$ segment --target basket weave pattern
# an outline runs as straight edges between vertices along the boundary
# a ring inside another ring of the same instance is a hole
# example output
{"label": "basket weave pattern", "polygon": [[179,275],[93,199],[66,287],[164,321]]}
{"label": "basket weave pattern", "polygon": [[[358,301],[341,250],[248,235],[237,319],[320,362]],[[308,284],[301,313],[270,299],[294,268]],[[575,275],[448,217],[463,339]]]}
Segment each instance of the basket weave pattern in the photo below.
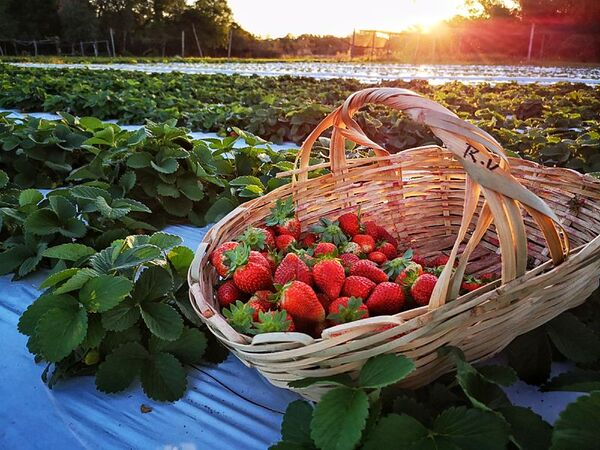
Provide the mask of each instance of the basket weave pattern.
{"label": "basket weave pattern", "polygon": [[[499,144],[484,132],[458,118],[448,110],[412,92],[399,89],[368,89],[354,94],[316,129],[300,150],[296,169],[283,175],[293,175],[293,183],[240,206],[211,228],[199,248],[189,273],[190,299],[197,313],[215,335],[245,364],[255,367],[274,384],[284,388],[291,380],[345,373],[356,374],[369,357],[384,353],[401,353],[415,360],[417,368],[402,384],[406,387],[419,387],[451,369],[448,359],[438,356],[437,350],[447,344],[461,347],[469,361],[484,360],[498,353],[515,337],[537,327],[566,310],[581,304],[597,288],[600,270],[600,184],[592,178],[567,169],[551,169],[522,159],[506,158]],[[212,290],[218,276],[207,260],[216,246],[239,235],[248,226],[262,224],[277,198],[294,197],[297,214],[305,230],[324,216],[333,219],[360,206],[365,221],[374,218],[405,245],[426,256],[449,250],[450,260],[440,277],[430,304],[391,316],[373,317],[326,329],[318,340],[299,333],[271,333],[248,337],[235,332],[221,315]],[[351,115],[364,104],[376,102],[403,110],[416,120],[429,125],[448,148],[432,146],[418,148],[391,155],[363,134]],[[309,155],[314,140],[329,126],[333,126],[329,161],[330,174],[309,179]],[[459,298],[457,286],[463,271],[474,274],[501,269],[502,279]],[[345,138],[372,148],[376,156],[369,158],[346,159]],[[319,384],[299,391],[303,396],[316,400],[331,387]],[[459,263],[454,277],[452,267],[457,256]],[[526,271],[527,262],[536,268]]]}

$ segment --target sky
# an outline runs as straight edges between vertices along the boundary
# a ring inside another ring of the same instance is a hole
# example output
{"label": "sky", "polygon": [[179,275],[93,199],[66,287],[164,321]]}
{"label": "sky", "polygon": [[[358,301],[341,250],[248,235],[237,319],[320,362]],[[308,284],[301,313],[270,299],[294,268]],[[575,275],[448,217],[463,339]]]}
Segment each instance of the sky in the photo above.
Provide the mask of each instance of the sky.
{"label": "sky", "polygon": [[425,30],[432,27],[436,23],[467,11],[463,0],[295,0],[227,0],[234,15],[234,20],[249,32],[262,37],[280,37],[290,34],[294,35],[309,34],[347,36],[352,34],[353,29],[374,29],[386,31],[401,31],[412,26],[419,26]]}

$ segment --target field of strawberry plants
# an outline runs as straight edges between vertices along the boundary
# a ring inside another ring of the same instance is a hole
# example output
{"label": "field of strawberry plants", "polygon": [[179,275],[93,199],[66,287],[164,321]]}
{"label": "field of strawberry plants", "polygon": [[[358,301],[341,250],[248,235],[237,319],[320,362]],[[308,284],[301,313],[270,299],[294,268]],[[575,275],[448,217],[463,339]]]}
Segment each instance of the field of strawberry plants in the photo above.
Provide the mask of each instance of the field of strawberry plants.
{"label": "field of strawberry plants", "polygon": [[[186,366],[221,360],[224,353],[190,308],[185,277],[194,254],[178,236],[162,231],[169,224],[209,225],[243,202],[262,195],[290,181],[275,174],[292,169],[297,150],[275,151],[267,141],[300,143],[321,119],[351,93],[365,86],[354,80],[319,80],[287,77],[269,78],[216,75],[151,74],[106,71],[33,69],[0,65],[0,108],[61,113],[62,120],[12,119],[0,112],[0,273],[18,280],[40,271],[46,276],[40,297],[22,314],[18,330],[29,338],[28,348],[38,362],[45,362],[44,381],[51,385],[73,376],[94,375],[98,389],[108,393],[124,390],[139,378],[145,393],[154,400],[175,401],[186,391]],[[414,369],[411,359],[387,355],[370,359],[357,378],[309,379],[294,382],[296,388],[326,381],[338,385],[316,404],[300,401],[289,404],[275,449],[432,448],[488,449],[589,449],[596,447],[600,434],[600,293],[596,292],[585,304],[516,339],[492,365],[470,365],[457,348],[440,348],[456,365],[456,371],[415,392],[394,386]],[[265,229],[249,229],[239,242],[210,259],[223,277],[217,292],[226,318],[242,332],[251,334],[295,328],[317,336],[322,328],[306,325],[293,306],[277,311],[271,308],[272,283],[285,285],[278,301],[293,304],[298,290],[314,284],[316,322],[340,323],[372,315],[393,313],[425,299],[429,286],[408,288],[425,275],[430,282],[442,261],[418,261],[418,256],[353,217],[321,222],[321,228],[295,233],[293,209],[283,204],[273,211]],[[442,103],[495,136],[515,156],[591,173],[600,172],[600,88],[583,85],[466,85],[451,83],[434,87],[422,82],[383,84],[411,88]],[[367,133],[393,151],[437,141],[435,137],[400,114],[373,107],[357,116]],[[545,391],[572,391],[586,394],[568,406],[553,425],[507,396],[505,389],[520,379]],[[269,267],[260,281],[253,275],[244,280],[238,269],[264,260]],[[222,138],[193,140],[185,127],[219,132]],[[147,124],[134,132],[103,120],[116,120],[122,124]],[[313,163],[324,162],[327,149],[325,145],[315,149]],[[475,289],[487,279],[465,279],[464,290]],[[569,367],[563,374],[552,373],[553,361]],[[348,148],[350,155],[366,155],[369,149]],[[337,284],[331,285],[331,271],[340,272]],[[326,256],[322,262],[310,261],[316,256]]]}

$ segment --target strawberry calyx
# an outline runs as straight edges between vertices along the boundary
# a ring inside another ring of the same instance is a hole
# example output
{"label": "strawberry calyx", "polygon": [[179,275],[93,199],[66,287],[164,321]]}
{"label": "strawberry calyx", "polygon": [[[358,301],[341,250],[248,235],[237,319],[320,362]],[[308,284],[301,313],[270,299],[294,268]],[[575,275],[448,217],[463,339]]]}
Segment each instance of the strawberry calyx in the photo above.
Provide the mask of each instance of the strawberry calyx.
{"label": "strawberry calyx", "polygon": [[250,255],[250,247],[246,243],[242,243],[235,248],[224,253],[224,257],[227,264],[229,268],[228,275],[230,275],[234,273],[236,269],[245,266],[248,262]]}
{"label": "strawberry calyx", "polygon": [[279,311],[275,311],[259,312],[258,318],[258,322],[253,322],[257,333],[278,332],[285,332],[290,330],[292,322],[291,318],[287,312],[283,310]]}
{"label": "strawberry calyx", "polygon": [[251,250],[255,250],[260,251],[265,249],[266,245],[266,235],[267,231],[259,228],[253,227],[248,227],[244,232],[238,239],[238,242],[247,244]]}
{"label": "strawberry calyx", "polygon": [[275,206],[271,210],[271,214],[265,219],[265,224],[269,226],[285,225],[289,219],[293,219],[295,216],[295,207],[292,199],[293,198],[289,197],[285,200],[277,199]]}
{"label": "strawberry calyx", "polygon": [[[368,314],[363,305],[364,305],[362,299],[357,297],[350,297],[344,305],[341,301],[338,307],[337,306],[337,312],[330,313],[327,317],[327,319],[338,324],[350,322],[364,318]],[[330,306],[330,310],[335,309]]]}
{"label": "strawberry calyx", "polygon": [[255,309],[239,300],[229,305],[229,307],[223,309],[222,312],[228,323],[237,331],[241,333],[248,333],[251,331],[253,323],[253,316],[255,312]]}
{"label": "strawberry calyx", "polygon": [[319,236],[321,242],[329,242],[335,244],[336,246],[341,244],[347,242],[348,238],[340,227],[338,221],[332,221],[326,218],[321,218],[318,224],[312,226],[311,231]]}
{"label": "strawberry calyx", "polygon": [[385,263],[382,268],[387,275],[390,279],[394,279],[399,276],[401,272],[405,270],[412,262],[411,260],[413,253],[411,249],[408,249],[403,255]]}

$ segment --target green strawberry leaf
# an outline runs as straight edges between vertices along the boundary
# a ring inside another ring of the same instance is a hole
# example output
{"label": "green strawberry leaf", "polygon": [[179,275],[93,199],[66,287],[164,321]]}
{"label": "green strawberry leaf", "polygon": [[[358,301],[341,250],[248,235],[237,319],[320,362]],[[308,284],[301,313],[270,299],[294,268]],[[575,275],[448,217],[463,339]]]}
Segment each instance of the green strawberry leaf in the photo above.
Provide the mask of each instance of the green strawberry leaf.
{"label": "green strawberry leaf", "polygon": [[190,249],[186,247],[182,246],[175,246],[167,255],[167,259],[172,265],[176,272],[181,276],[186,276],[188,270],[193,260],[194,256],[194,252]]}
{"label": "green strawberry leaf", "polygon": [[136,282],[133,297],[138,303],[153,301],[162,297],[170,293],[173,289],[173,280],[171,274],[166,270],[158,266],[154,266],[144,270],[141,274]]}
{"label": "green strawberry leaf", "polygon": [[151,332],[156,336],[167,341],[173,341],[180,337],[183,329],[183,321],[179,313],[171,306],[166,304],[153,302],[146,302],[140,305],[142,317]]}
{"label": "green strawberry leaf", "polygon": [[554,426],[551,450],[593,449],[598,447],[598,442],[600,442],[600,392],[596,391],[587,396],[583,396],[579,398],[574,402],[569,404],[560,415]]}
{"label": "green strawberry leaf", "polygon": [[65,280],[70,278],[81,270],[78,268],[68,268],[53,274],[48,277],[41,283],[39,287],[43,289],[51,287]]}
{"label": "green strawberry leaf", "polygon": [[9,178],[6,172],[5,171],[0,169],[0,188],[2,188],[6,187],[9,181]]}
{"label": "green strawberry leaf", "polygon": [[600,370],[590,370],[576,369],[570,372],[563,373],[553,378],[543,386],[543,391],[560,391],[583,392],[591,392],[596,390],[600,391]]}
{"label": "green strawberry leaf", "polygon": [[107,330],[118,331],[122,331],[127,329],[134,325],[140,319],[140,311],[136,303],[133,298],[127,298],[114,307],[110,309],[102,314],[102,324]]}
{"label": "green strawberry leaf", "polygon": [[27,205],[36,205],[44,199],[43,195],[38,190],[34,189],[29,189],[22,191],[19,195],[19,206],[23,207]]}
{"label": "green strawberry leaf", "polygon": [[108,204],[105,198],[98,196],[94,202],[100,213],[105,217],[109,219],[118,219],[124,217],[132,210],[127,207],[114,207]]}
{"label": "green strawberry leaf", "polygon": [[180,362],[172,355],[168,353],[156,353],[151,355],[149,359],[145,361],[141,374],[141,379],[143,390],[149,398],[159,401],[168,401],[172,402],[178,400],[184,395],[187,385],[186,374]]}
{"label": "green strawberry leaf", "polygon": [[68,356],[85,338],[87,333],[88,319],[87,312],[74,300],[68,304],[64,304],[49,309],[39,320],[36,326],[35,333],[41,352],[45,359],[51,362],[57,362]]}
{"label": "green strawberry leaf", "polygon": [[516,338],[507,348],[506,352],[508,357],[509,365],[514,368],[520,379],[530,384],[540,384],[546,381],[550,375],[552,359],[552,349],[546,333],[543,328],[538,328]]}
{"label": "green strawberry leaf", "polygon": [[77,214],[77,210],[75,205],[70,201],[66,198],[61,195],[50,195],[48,198],[51,208],[62,221],[65,221],[66,219],[73,218]]}
{"label": "green strawberry leaf", "polygon": [[77,199],[82,200],[89,202],[95,202],[98,197],[102,197],[108,202],[112,202],[112,196],[107,190],[92,186],[84,186],[76,186],[70,189],[70,192],[73,197]]}
{"label": "green strawberry leaf", "polygon": [[64,294],[75,290],[79,290],[87,281],[99,275],[95,270],[88,268],[84,268],[76,270],[78,271],[72,275],[67,281],[53,291],[56,294]]}
{"label": "green strawberry leaf", "polygon": [[176,246],[180,245],[184,241],[181,237],[163,232],[156,232],[149,237],[148,243],[154,245],[158,247],[163,251],[167,251],[171,249]]}
{"label": "green strawberry leaf", "polygon": [[317,447],[323,450],[353,450],[360,440],[369,412],[369,403],[367,395],[364,391],[345,387],[340,387],[327,392],[316,406],[314,410],[311,422],[311,436]]}
{"label": "green strawberry leaf", "polygon": [[172,158],[167,158],[159,162],[152,160],[150,162],[151,167],[157,171],[161,173],[168,174],[175,173],[179,167],[179,164],[176,159]]}
{"label": "green strawberry leaf", "polygon": [[149,339],[149,350],[153,353],[165,352],[173,355],[183,364],[196,364],[200,363],[207,345],[207,340],[205,335],[199,330],[194,328],[184,327],[180,337],[173,341],[166,341],[153,335]]}
{"label": "green strawberry leaf", "polygon": [[112,207],[118,209],[129,209],[130,211],[137,212],[151,213],[152,211],[146,205],[141,202],[131,199],[115,199],[112,203]]}
{"label": "green strawberry leaf", "polygon": [[71,243],[67,243],[48,248],[43,252],[43,256],[50,258],[60,259],[73,262],[92,255],[96,253],[96,250],[83,244]]}
{"label": "green strawberry leaf", "polygon": [[313,411],[313,407],[305,401],[297,400],[290,403],[287,408],[282,422],[281,429],[282,439],[287,442],[302,444],[313,447],[314,445],[310,433],[310,425]]}
{"label": "green strawberry leaf", "polygon": [[87,232],[87,227],[85,223],[81,220],[73,217],[68,219],[64,222],[63,227],[58,229],[57,231],[66,237],[73,238],[80,238],[85,236]]}
{"label": "green strawberry leaf", "polygon": [[18,245],[7,250],[0,254],[0,275],[8,274],[14,270],[22,264],[24,260],[31,256],[32,252],[27,246],[23,245]]}
{"label": "green strawberry leaf", "polygon": [[223,218],[237,206],[232,200],[228,198],[223,197],[216,200],[208,209],[205,214],[205,219],[207,223],[213,223],[217,222]]}
{"label": "green strawberry leaf", "polygon": [[133,287],[133,283],[126,278],[121,276],[100,275],[87,281],[83,286],[79,294],[79,301],[91,312],[104,312],[109,310],[120,303],[131,291]]}
{"label": "green strawberry leaf", "polygon": [[100,316],[96,314],[90,314],[88,317],[88,326],[86,336],[84,340],[81,345],[85,349],[87,350],[99,347],[99,346],[106,334],[106,331],[103,326],[101,320]]}
{"label": "green strawberry leaf", "polygon": [[534,412],[527,408],[516,406],[511,406],[497,409],[511,426],[511,439],[521,450],[545,450],[549,448],[552,434],[552,427]]}
{"label": "green strawberry leaf", "polygon": [[552,342],[561,353],[570,360],[579,363],[591,363],[597,361],[600,357],[600,337],[584,324],[571,312],[565,312],[547,324],[548,335]]}
{"label": "green strawberry leaf", "polygon": [[139,169],[144,168],[149,166],[152,160],[152,156],[147,152],[137,152],[139,153],[134,153],[129,156],[127,160],[127,166],[135,169]]}
{"label": "green strawberry leaf", "polygon": [[27,217],[24,223],[25,230],[30,233],[37,235],[48,235],[53,234],[59,231],[61,226],[60,221],[55,212],[47,208],[43,208],[35,211]]}
{"label": "green strawberry leaf", "polygon": [[327,384],[341,386],[345,386],[352,387],[354,384],[352,378],[347,374],[338,374],[325,377],[311,377],[298,380],[291,381],[288,385],[293,388],[303,388],[308,387],[315,384]]}
{"label": "green strawberry leaf", "polygon": [[68,307],[77,303],[77,302],[72,296],[66,295],[45,294],[41,296],[28,307],[21,316],[18,323],[18,331],[23,334],[31,337],[35,332],[36,327],[38,322],[43,315],[47,313],[50,309],[58,307]]}
{"label": "green strawberry leaf", "polygon": [[96,386],[98,390],[107,393],[113,393],[121,391],[125,389],[139,376],[143,366],[149,357],[147,350],[142,345],[137,342],[126,342],[117,348],[107,356],[104,362],[100,364],[96,373]]}
{"label": "green strawberry leaf", "polygon": [[366,388],[381,388],[398,382],[405,378],[410,373],[414,370],[415,366],[413,361],[402,355],[383,354],[369,359],[362,368],[360,372],[358,382],[361,387]]}
{"label": "green strawberry leaf", "polygon": [[489,381],[496,384],[503,386],[510,386],[515,383],[518,379],[517,375],[514,369],[508,366],[498,365],[484,365],[486,366],[481,366],[477,369],[482,376]]}

